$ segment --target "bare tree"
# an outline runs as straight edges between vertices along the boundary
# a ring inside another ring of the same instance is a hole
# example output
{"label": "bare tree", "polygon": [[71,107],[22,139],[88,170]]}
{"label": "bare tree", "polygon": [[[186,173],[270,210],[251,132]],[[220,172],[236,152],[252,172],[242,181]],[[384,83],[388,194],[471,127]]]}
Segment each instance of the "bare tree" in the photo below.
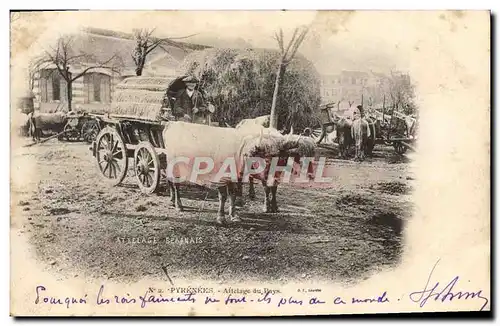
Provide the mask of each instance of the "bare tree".
{"label": "bare tree", "polygon": [[[37,60],[33,62],[30,74],[30,85],[33,89],[34,77],[34,73],[43,67],[53,65],[56,71],[64,80],[66,84],[68,109],[71,111],[72,107],[72,83],[78,79],[98,68],[108,68],[116,72],[120,64],[119,57],[115,54],[104,61],[100,61],[92,54],[82,52],[78,52],[72,48],[73,37],[62,37],[58,39],[56,47],[51,47],[51,49],[47,51]],[[70,67],[76,64],[84,64],[85,68],[77,74],[73,74],[70,70]]]}
{"label": "bare tree", "polygon": [[134,37],[136,41],[136,45],[133,52],[132,57],[136,67],[135,71],[137,76],[141,76],[143,72],[146,62],[147,56],[154,50],[159,47],[168,52],[164,46],[169,45],[185,50],[181,43],[171,41],[177,39],[182,39],[191,37],[197,34],[180,37],[166,38],[157,38],[152,36],[155,29],[147,30],[149,29],[135,29],[134,32]]}
{"label": "bare tree", "polygon": [[414,91],[414,87],[411,83],[410,76],[407,74],[400,74],[391,72],[391,76],[389,80],[389,94],[391,98],[393,105],[394,110],[398,111],[402,111],[406,114],[412,114],[416,112],[416,107],[414,101],[415,96]]}
{"label": "bare tree", "polygon": [[275,34],[275,39],[277,40],[281,54],[279,66],[277,73],[271,109],[270,120],[270,127],[277,128],[278,123],[277,118],[277,112],[276,108],[279,94],[279,90],[282,85],[283,81],[283,77],[286,71],[288,65],[294,57],[297,51],[301,44],[304,40],[310,28],[306,27],[299,32],[299,28],[295,29],[291,39],[285,48],[283,33],[282,29],[280,29],[280,32]]}

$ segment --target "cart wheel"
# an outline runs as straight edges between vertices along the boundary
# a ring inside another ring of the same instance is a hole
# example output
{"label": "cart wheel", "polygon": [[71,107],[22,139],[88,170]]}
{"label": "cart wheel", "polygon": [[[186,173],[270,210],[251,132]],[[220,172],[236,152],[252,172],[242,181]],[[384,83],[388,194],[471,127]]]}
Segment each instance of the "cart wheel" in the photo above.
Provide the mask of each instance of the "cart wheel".
{"label": "cart wheel", "polygon": [[99,170],[109,183],[113,185],[117,185],[121,183],[126,176],[128,165],[128,161],[126,153],[126,148],[123,140],[116,130],[110,127],[106,127],[97,135],[96,142],[96,163]]}
{"label": "cart wheel", "polygon": [[63,139],[64,139],[71,142],[75,142],[80,140],[80,136],[77,130],[72,126],[68,124],[67,124],[64,129],[65,133],[63,135]]}
{"label": "cart wheel", "polygon": [[99,132],[99,126],[96,120],[87,120],[83,125],[81,129],[81,136],[84,140],[85,141],[90,144],[91,143],[95,140]]}
{"label": "cart wheel", "polygon": [[396,153],[401,155],[405,153],[407,149],[404,145],[399,142],[395,142],[393,146],[394,146]]}
{"label": "cart wheel", "polygon": [[137,146],[134,153],[134,169],[140,190],[146,194],[154,193],[158,187],[160,179],[160,163],[159,158],[153,146],[148,142],[140,142]]}
{"label": "cart wheel", "polygon": [[312,130],[311,134],[311,138],[316,142],[319,138],[321,134],[322,130],[323,129],[320,128]]}

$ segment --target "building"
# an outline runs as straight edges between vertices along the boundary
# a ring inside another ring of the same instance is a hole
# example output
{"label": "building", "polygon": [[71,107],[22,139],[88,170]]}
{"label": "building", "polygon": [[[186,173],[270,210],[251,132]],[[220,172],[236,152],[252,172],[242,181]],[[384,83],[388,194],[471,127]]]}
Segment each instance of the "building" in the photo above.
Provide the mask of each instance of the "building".
{"label": "building", "polygon": [[[136,43],[133,35],[101,29],[88,28],[73,36],[70,44],[71,62],[68,69],[72,77],[85,72],[81,77],[72,82],[71,89],[67,88],[67,83],[58,71],[55,65],[48,64],[40,65],[30,73],[30,85],[34,98],[34,108],[43,112],[49,112],[68,109],[68,92],[71,91],[72,99],[72,109],[81,109],[88,112],[101,111],[109,107],[113,97],[114,87],[125,78],[136,75],[134,62],[132,56]],[[143,71],[142,76],[175,76],[179,65],[189,51],[207,47],[181,42],[183,49],[171,45],[158,47],[149,54]],[[105,62],[114,57],[109,67],[96,68],[84,71],[98,62]]]}
{"label": "building", "polygon": [[337,103],[337,109],[346,109],[361,104],[368,106],[382,106],[384,94],[388,94],[390,85],[390,77],[382,73],[355,71],[342,71],[338,74],[324,75],[322,77],[321,94],[323,103]]}
{"label": "building", "polygon": [[329,103],[346,102],[347,104],[350,102],[361,103],[361,95],[365,87],[367,86],[370,76],[367,72],[351,71],[342,71],[341,73],[334,75],[327,75],[322,77],[322,88],[321,93],[324,103]]}

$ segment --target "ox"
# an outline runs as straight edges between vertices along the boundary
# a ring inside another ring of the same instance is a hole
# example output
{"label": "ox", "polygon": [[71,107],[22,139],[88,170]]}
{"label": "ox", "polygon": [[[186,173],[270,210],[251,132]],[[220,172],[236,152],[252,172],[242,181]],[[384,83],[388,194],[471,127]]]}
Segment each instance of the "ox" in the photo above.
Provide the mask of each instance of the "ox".
{"label": "ox", "polygon": [[244,119],[239,122],[235,127],[236,129],[260,127],[261,126],[267,128],[270,126],[270,115],[263,115],[265,116],[261,116],[251,119]]}
{"label": "ox", "polygon": [[348,155],[348,151],[350,147],[353,143],[353,140],[351,132],[352,121],[346,118],[347,117],[342,117],[337,121],[336,125],[338,142],[339,146],[339,156],[345,159]]}
{"label": "ox", "polygon": [[[270,115],[261,116],[251,119],[244,119],[238,123],[235,127],[236,129],[245,130],[260,130],[260,128],[268,128],[270,125]],[[250,176],[249,181],[249,199],[255,199],[255,190],[254,185],[253,178],[254,177]],[[242,196],[242,191],[241,186],[238,190],[238,194]],[[266,192],[266,200],[268,196]]]}
{"label": "ox", "polygon": [[370,133],[369,134],[367,140],[365,152],[365,155],[371,157],[375,144],[377,137],[380,133],[380,127],[378,122],[376,118],[370,117],[366,117],[365,120],[367,121],[369,128]]}
{"label": "ox", "polygon": [[[296,149],[293,157],[295,164],[300,164],[300,157],[310,157],[314,156],[315,143],[307,134],[299,136],[293,134],[293,126],[292,126],[289,134],[286,136],[288,141],[295,142]],[[234,127],[247,133],[257,132],[263,128],[269,128],[270,120],[270,115],[263,115],[265,116],[260,116],[253,119],[244,119]],[[260,180],[264,186],[265,194],[264,210],[268,213],[277,213],[278,211],[276,200],[277,185],[272,187],[265,186],[265,180]],[[250,174],[249,179],[249,199],[255,199],[254,177]],[[281,166],[286,165],[288,157],[283,157],[278,160],[278,165]],[[312,163],[308,168],[307,174],[312,175],[313,171]],[[238,195],[242,195],[241,185],[238,189]],[[277,131],[271,128],[269,130]]]}
{"label": "ox", "polygon": [[30,134],[34,141],[40,140],[40,137],[43,136],[43,130],[59,133],[63,131],[67,119],[66,114],[62,112],[48,113],[43,113],[34,111],[29,114],[30,127],[29,128]]}
{"label": "ox", "polygon": [[[355,145],[355,161],[365,156],[371,156],[374,147],[377,133],[379,134],[376,120],[370,117],[359,119],[353,121],[345,117],[342,117],[336,122],[337,136],[339,147],[339,156],[344,159],[348,157],[349,148],[353,145]],[[355,130],[354,127],[355,122],[356,124]]]}
{"label": "ox", "polygon": [[[244,128],[240,129],[224,128],[180,122],[171,122],[164,128],[163,135],[165,143],[170,145],[166,147],[167,163],[167,177],[170,190],[172,204],[179,210],[183,210],[179,190],[179,184],[186,181],[187,176],[191,175],[190,182],[205,185],[209,184],[217,186],[219,201],[217,223],[222,224],[226,222],[224,205],[229,196],[229,217],[232,222],[240,221],[235,212],[235,202],[238,189],[242,183],[249,182],[250,177],[263,181],[266,193],[266,207],[270,210],[277,210],[276,193],[278,182],[276,175],[268,179],[270,162],[274,158],[279,158],[277,165],[282,166],[288,162],[288,157],[295,159],[305,152],[304,147],[308,148],[295,137],[283,136],[274,129],[264,128]],[[262,169],[255,168],[247,158],[261,158],[265,163]],[[212,159],[213,165],[207,164],[203,168],[195,162],[203,157]],[[227,158],[233,158],[236,172],[227,174],[227,167],[231,172],[232,165],[226,165]],[[180,157],[188,157],[190,161],[180,164],[175,160]],[[171,142],[174,138],[182,141]],[[194,179],[192,171],[196,171]]]}
{"label": "ox", "polygon": [[365,157],[365,153],[368,145],[368,140],[371,136],[371,132],[370,127],[366,119],[356,118],[353,122],[351,128],[351,136],[354,142],[355,148],[355,156],[354,161],[363,161]]}

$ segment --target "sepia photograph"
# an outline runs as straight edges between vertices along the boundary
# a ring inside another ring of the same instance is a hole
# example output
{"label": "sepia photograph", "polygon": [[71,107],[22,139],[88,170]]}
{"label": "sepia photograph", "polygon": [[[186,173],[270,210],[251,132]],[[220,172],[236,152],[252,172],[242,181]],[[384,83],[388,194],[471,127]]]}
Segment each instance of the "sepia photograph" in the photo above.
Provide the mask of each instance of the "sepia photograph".
{"label": "sepia photograph", "polygon": [[10,11],[10,162],[11,316],[140,316],[259,316],[356,314],[444,311],[490,311],[490,12],[481,11]]}

